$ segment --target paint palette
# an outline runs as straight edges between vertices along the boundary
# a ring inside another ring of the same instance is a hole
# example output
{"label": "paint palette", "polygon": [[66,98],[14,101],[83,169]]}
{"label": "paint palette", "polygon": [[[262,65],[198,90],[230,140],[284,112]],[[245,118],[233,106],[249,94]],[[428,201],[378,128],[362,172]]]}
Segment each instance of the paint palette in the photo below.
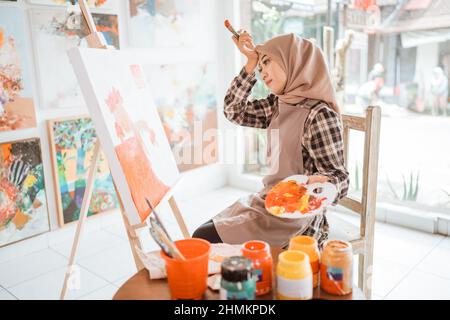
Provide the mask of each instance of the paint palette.
{"label": "paint palette", "polygon": [[295,219],[301,219],[322,214],[324,209],[333,202],[337,193],[337,189],[333,184],[328,182],[324,183],[319,183],[307,184],[308,177],[304,175],[293,175],[276,184],[267,194],[265,201],[265,207],[268,212],[280,218]]}

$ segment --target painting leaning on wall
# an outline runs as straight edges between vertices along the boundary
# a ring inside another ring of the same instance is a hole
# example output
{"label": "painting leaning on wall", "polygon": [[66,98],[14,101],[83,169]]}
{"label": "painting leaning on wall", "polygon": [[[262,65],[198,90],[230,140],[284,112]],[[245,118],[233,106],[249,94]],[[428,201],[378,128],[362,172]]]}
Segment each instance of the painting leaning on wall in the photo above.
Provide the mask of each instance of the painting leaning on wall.
{"label": "painting leaning on wall", "polygon": [[41,150],[39,139],[35,138],[27,140],[0,144],[0,247],[44,232],[49,231],[49,225],[45,187]]}
{"label": "painting leaning on wall", "polygon": [[[48,120],[48,126],[52,153],[54,182],[55,180],[59,223],[61,226],[79,219],[80,212],[85,192],[89,167],[92,162],[93,153],[96,140],[96,133],[92,120],[88,117],[73,117],[60,119]],[[105,156],[102,151],[99,165],[96,172],[96,177],[88,214],[90,216],[116,208],[118,203],[108,163]]]}
{"label": "painting leaning on wall", "polygon": [[31,128],[36,126],[35,104],[34,103],[31,79],[31,71],[30,58],[27,53],[27,39],[25,27],[22,21],[24,21],[24,14],[22,10],[18,8],[8,7],[2,7],[0,11],[0,132]]}

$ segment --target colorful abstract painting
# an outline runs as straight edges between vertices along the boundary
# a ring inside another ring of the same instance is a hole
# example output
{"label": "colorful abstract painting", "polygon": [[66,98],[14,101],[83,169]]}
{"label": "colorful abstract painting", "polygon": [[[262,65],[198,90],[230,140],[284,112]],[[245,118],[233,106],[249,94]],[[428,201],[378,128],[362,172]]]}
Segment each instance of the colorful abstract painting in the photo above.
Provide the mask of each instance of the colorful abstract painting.
{"label": "colorful abstract painting", "polygon": [[0,131],[7,131],[36,127],[35,105],[33,100],[33,96],[30,58],[28,54],[28,39],[23,21],[25,20],[25,14],[21,9],[10,7],[2,7],[0,11]]}
{"label": "colorful abstract painting", "polygon": [[29,140],[0,144],[0,247],[47,231],[49,230],[49,225],[45,187],[40,144],[38,139],[31,139]]}
{"label": "colorful abstract painting", "polygon": [[152,47],[192,47],[198,42],[198,35],[202,33],[201,27],[200,0],[129,0],[130,11],[129,26],[129,30],[130,46],[147,48]]}
{"label": "colorful abstract painting", "polygon": [[[29,2],[34,4],[51,5],[77,5],[79,1],[75,0],[29,0]],[[110,8],[114,5],[116,0],[86,0],[87,5],[92,8]]]}
{"label": "colorful abstract painting", "polygon": [[[49,121],[53,162],[53,171],[57,188],[57,195],[60,225],[62,225],[78,220],[87,183],[88,171],[93,159],[93,154],[96,138],[95,129],[91,119],[86,117],[81,118],[54,120]],[[112,179],[107,161],[103,153],[101,153],[100,162],[97,170],[88,216],[109,210],[117,207],[118,203]]]}
{"label": "colorful abstract painting", "polygon": [[[68,107],[79,108],[85,104],[71,65],[67,56],[67,50],[73,47],[88,47],[84,38],[87,34],[87,28],[80,14],[76,12],[67,11],[63,8],[45,9],[40,9],[34,8],[32,11],[32,24],[34,35],[34,41],[37,53],[42,103],[43,108],[61,108]],[[94,13],[93,18],[98,30],[103,34],[108,44],[113,46],[119,49],[119,38],[118,19],[117,15],[103,14],[98,14]]]}
{"label": "colorful abstract painting", "polygon": [[144,71],[152,89],[154,99],[178,166],[181,172],[216,162],[218,157],[217,150],[217,122],[216,77],[215,66],[211,64],[191,63],[182,63],[170,65],[144,65]]}
{"label": "colorful abstract painting", "polygon": [[147,198],[155,207],[168,195],[179,178],[179,172],[151,94],[152,89],[147,83],[143,70],[137,61],[134,53],[115,50],[106,50],[84,49],[75,48],[69,52],[77,77],[82,82],[82,88],[102,146],[109,162],[112,174],[131,224],[143,222],[150,213]]}

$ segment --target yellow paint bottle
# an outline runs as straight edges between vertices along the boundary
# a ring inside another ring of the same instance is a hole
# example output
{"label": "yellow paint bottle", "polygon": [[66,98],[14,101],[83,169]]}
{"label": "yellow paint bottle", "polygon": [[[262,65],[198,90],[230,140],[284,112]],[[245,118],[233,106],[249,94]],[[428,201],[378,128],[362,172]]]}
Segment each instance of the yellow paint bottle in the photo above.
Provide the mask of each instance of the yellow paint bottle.
{"label": "yellow paint bottle", "polygon": [[302,251],[308,255],[310,262],[313,274],[313,288],[318,287],[319,282],[320,260],[320,253],[317,240],[315,238],[308,236],[301,235],[291,238],[289,245],[289,250],[297,250]]}
{"label": "yellow paint bottle", "polygon": [[277,298],[280,300],[305,300],[312,299],[313,293],[313,278],[312,271],[308,255],[302,251],[288,250],[279,254],[276,271],[277,279]]}

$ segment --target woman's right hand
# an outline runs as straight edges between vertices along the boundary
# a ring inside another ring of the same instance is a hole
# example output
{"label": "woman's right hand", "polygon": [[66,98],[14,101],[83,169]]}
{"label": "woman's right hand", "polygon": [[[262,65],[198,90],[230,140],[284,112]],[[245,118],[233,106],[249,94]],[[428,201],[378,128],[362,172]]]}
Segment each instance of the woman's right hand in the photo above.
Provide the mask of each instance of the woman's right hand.
{"label": "woman's right hand", "polygon": [[244,30],[238,30],[239,38],[232,36],[233,41],[241,53],[247,57],[247,64],[246,68],[248,73],[251,73],[257,65],[259,56],[256,50],[254,45],[252,36],[248,32]]}

